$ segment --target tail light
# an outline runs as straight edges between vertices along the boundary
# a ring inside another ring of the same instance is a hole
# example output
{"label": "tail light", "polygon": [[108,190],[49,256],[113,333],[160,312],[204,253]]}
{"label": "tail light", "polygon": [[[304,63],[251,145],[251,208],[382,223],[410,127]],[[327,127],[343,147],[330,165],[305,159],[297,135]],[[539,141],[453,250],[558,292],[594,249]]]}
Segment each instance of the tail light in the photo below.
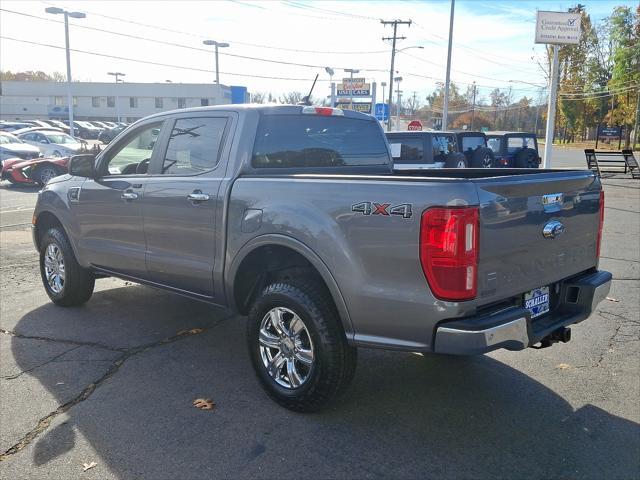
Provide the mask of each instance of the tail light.
{"label": "tail light", "polygon": [[599,214],[599,222],[597,242],[597,246],[596,255],[598,259],[600,256],[601,246],[604,218],[604,203],[605,201],[604,190],[600,190]]}
{"label": "tail light", "polygon": [[423,271],[432,292],[438,299],[454,301],[469,300],[475,298],[477,291],[477,278],[479,235],[479,207],[435,207],[425,210],[421,219],[420,246],[420,258]]}

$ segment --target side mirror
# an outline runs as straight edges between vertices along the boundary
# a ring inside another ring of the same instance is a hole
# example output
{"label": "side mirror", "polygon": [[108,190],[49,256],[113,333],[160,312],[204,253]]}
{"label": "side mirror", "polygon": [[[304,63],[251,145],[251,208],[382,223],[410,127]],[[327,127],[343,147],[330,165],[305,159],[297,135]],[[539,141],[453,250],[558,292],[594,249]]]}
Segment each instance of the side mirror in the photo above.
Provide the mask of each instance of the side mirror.
{"label": "side mirror", "polygon": [[75,176],[90,178],[95,178],[95,171],[94,167],[95,155],[89,154],[83,154],[77,155],[71,157],[69,164],[69,169],[68,171],[70,175]]}

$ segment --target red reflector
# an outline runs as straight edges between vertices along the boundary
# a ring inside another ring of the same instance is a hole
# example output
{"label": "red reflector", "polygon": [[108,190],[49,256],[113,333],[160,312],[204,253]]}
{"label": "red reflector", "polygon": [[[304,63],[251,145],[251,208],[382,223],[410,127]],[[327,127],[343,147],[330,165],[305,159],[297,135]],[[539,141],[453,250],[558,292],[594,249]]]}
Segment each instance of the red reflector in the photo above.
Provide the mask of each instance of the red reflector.
{"label": "red reflector", "polygon": [[479,207],[435,207],[427,209],[422,215],[420,238],[420,257],[422,268],[430,288],[434,296],[442,300],[461,301],[475,298],[477,291],[477,276],[479,237]]}
{"label": "red reflector", "polygon": [[597,248],[596,253],[598,259],[600,256],[601,246],[604,218],[604,203],[605,201],[604,190],[600,191],[599,215],[599,222],[597,242]]}

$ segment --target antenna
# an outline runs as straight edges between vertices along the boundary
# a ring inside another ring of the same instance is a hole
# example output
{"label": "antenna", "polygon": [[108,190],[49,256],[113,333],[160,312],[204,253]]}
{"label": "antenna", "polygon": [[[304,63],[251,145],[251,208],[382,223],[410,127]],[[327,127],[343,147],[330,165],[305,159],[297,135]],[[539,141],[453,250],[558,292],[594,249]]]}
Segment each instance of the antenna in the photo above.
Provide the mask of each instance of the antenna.
{"label": "antenna", "polygon": [[314,80],[310,90],[307,96],[303,97],[303,98],[299,104],[309,106],[311,106],[311,95],[312,93],[318,78],[319,74],[316,74],[316,76]]}

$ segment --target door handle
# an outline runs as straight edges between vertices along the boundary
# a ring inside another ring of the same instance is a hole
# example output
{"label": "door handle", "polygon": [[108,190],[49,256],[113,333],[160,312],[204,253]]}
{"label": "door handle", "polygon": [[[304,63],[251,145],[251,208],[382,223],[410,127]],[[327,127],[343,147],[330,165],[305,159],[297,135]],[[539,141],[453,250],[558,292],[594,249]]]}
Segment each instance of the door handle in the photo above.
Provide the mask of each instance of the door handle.
{"label": "door handle", "polygon": [[121,198],[125,200],[134,200],[138,198],[138,194],[134,192],[124,192],[123,194],[122,192]]}
{"label": "door handle", "polygon": [[200,192],[192,192],[194,193],[190,193],[187,197],[188,200],[194,202],[202,202],[210,200],[210,196],[211,195]]}

